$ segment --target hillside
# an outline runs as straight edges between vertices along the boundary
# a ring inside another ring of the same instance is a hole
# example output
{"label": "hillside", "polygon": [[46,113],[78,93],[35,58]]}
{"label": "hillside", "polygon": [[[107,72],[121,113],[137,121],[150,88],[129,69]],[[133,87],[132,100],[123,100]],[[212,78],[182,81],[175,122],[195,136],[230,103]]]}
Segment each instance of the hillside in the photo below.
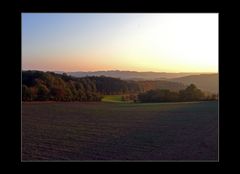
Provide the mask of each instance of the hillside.
{"label": "hillside", "polygon": [[144,81],[138,81],[134,82],[137,83],[140,87],[141,91],[143,92],[156,89],[167,89],[171,91],[175,91],[176,92],[185,88],[186,88],[186,85],[182,84],[183,83],[169,81],[163,80],[146,80]]}
{"label": "hillside", "polygon": [[[65,72],[69,75],[76,77],[95,76],[105,76],[117,78],[132,80],[159,80],[171,78],[176,78],[191,75],[200,74],[198,73],[175,73],[157,72],[146,72],[128,71],[111,70],[109,71],[99,71],[85,72],[81,71],[75,72]],[[64,72],[60,71],[56,71],[55,73],[59,73],[61,74]]]}
{"label": "hillside", "polygon": [[153,89],[168,89],[172,91],[177,91],[186,87],[183,84],[175,82],[163,81],[164,80],[150,81],[144,81],[122,80],[117,78],[101,76],[97,77],[98,76],[78,77],[69,76],[66,74],[57,74],[52,72],[32,71],[22,71],[22,91],[23,101],[36,101],[41,100],[48,101],[46,100],[63,101],[100,101],[102,95],[107,95],[132,94],[136,94],[140,92],[144,92]]}
{"label": "hillside", "polygon": [[218,86],[218,74],[202,74],[198,75],[192,75],[178,78],[170,79],[171,81],[176,82],[182,83],[186,85],[188,85],[192,83],[196,85],[199,88],[204,91],[209,92],[218,93],[219,89]]}

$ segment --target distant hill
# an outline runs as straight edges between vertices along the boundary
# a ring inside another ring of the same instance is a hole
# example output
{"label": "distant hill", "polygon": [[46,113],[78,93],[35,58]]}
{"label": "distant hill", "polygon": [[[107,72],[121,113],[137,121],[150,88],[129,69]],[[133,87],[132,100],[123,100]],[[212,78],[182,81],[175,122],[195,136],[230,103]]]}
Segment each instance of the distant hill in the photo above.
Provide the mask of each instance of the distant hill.
{"label": "distant hill", "polygon": [[[178,82],[178,84],[177,85],[167,84],[166,87],[173,86],[174,90],[178,90],[183,88],[183,85],[186,86],[192,83],[193,83],[198,86],[197,87],[206,92],[214,93],[218,93],[218,74],[214,73],[211,74],[207,73],[206,74],[202,73],[177,73],[155,72],[148,72],[126,71],[114,70],[111,70],[107,71],[98,71],[86,72],[82,71],[72,72],[65,72],[66,74],[70,75],[74,77],[98,76],[104,76],[108,77],[119,78],[123,80],[144,81],[148,81],[148,83],[153,84],[152,80],[157,81],[161,81],[161,84],[166,83],[162,81],[174,82]],[[64,73],[63,71],[57,71],[59,72],[54,72],[60,74]],[[153,86],[158,86],[155,81]],[[165,88],[165,84],[163,85]],[[162,89],[162,85],[160,85],[161,87]]]}
{"label": "distant hill", "polygon": [[218,93],[219,89],[218,80],[218,74],[201,74],[199,75],[192,75],[178,78],[170,79],[170,81],[182,83],[186,85],[188,85],[192,83],[194,84],[199,88],[204,91],[209,92]]}
{"label": "distant hill", "polygon": [[163,80],[147,80],[143,81],[136,81],[135,84],[136,82],[139,86],[141,90],[141,91],[145,92],[150,90],[161,89],[168,89],[168,90],[177,92],[178,91],[186,88],[186,85],[182,84],[183,83],[169,81]]}
{"label": "distant hill", "polygon": [[[172,78],[176,78],[191,75],[201,74],[199,73],[175,73],[157,72],[146,72],[128,71],[111,70],[109,71],[101,71],[85,72],[81,71],[75,72],[64,72],[67,73],[69,75],[76,77],[95,76],[105,76],[123,79],[124,80],[128,79],[129,80],[162,80]],[[64,73],[61,71],[57,71],[54,73]]]}

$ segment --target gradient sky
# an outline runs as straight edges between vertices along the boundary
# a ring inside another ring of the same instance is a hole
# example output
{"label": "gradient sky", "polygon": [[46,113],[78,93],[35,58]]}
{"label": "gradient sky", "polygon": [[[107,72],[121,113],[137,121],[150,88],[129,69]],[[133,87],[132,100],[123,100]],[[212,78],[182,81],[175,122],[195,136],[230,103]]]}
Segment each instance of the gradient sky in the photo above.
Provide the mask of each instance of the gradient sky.
{"label": "gradient sky", "polygon": [[47,71],[82,71],[115,70],[148,71],[169,72],[218,72],[218,13],[203,13],[199,14],[183,13],[119,13],[22,13],[22,67],[24,70],[31,69]]}

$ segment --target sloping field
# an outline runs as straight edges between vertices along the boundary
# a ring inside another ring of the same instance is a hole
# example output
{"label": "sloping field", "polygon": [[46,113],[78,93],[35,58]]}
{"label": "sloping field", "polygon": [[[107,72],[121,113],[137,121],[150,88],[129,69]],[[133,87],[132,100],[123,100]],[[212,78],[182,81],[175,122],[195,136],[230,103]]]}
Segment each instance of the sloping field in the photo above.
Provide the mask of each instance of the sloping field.
{"label": "sloping field", "polygon": [[141,104],[129,103],[80,103],[76,102],[58,103],[22,103],[22,161],[33,160],[218,160],[218,106],[217,102],[185,103]]}

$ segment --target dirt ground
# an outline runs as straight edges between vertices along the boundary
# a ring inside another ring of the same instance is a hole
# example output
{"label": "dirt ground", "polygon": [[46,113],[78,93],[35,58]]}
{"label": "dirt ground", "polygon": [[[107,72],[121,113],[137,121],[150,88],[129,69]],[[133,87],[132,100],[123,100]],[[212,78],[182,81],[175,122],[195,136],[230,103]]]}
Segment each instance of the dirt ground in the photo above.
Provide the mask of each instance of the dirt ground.
{"label": "dirt ground", "polygon": [[22,161],[41,160],[178,160],[211,160],[215,161],[218,160],[218,102],[172,103],[139,104],[131,103],[102,103],[56,102],[45,103],[38,102],[34,103],[22,103]]}

